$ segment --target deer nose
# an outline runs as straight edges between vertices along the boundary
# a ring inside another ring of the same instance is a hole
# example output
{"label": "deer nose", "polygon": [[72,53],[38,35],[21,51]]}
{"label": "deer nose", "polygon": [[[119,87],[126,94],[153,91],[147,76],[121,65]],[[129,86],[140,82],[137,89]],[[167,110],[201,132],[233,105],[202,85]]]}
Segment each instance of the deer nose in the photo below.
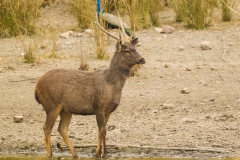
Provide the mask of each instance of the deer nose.
{"label": "deer nose", "polygon": [[140,59],[138,63],[141,64],[145,64],[146,62],[144,58],[143,58],[141,59]]}

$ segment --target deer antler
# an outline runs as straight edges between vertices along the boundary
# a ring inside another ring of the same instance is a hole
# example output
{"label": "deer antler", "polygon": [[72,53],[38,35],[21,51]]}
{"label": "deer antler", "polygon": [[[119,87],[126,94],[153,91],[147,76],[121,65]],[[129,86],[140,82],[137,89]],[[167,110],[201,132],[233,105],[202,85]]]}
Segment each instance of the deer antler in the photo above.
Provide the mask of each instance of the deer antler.
{"label": "deer antler", "polygon": [[98,20],[98,16],[96,13],[96,21],[95,22],[100,29],[108,35],[117,40],[120,41],[120,39],[106,31],[99,23]]}
{"label": "deer antler", "polygon": [[125,33],[125,30],[123,25],[122,20],[118,11],[118,20],[121,28],[124,34],[127,41],[130,42],[131,38]]}

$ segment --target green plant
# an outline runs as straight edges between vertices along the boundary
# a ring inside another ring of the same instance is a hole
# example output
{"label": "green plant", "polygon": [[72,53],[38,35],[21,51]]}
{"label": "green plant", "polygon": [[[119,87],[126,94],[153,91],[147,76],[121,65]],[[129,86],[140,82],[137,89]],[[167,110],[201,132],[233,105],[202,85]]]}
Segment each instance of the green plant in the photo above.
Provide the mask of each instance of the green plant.
{"label": "green plant", "polygon": [[36,32],[35,31],[35,25],[34,23],[36,19],[40,14],[39,10],[42,4],[43,0],[1,0],[0,3],[0,36],[6,37],[13,36],[17,36],[23,34],[31,35]]}
{"label": "green plant", "polygon": [[187,27],[197,29],[203,29],[211,23],[211,20],[214,8],[217,6],[217,0],[172,0],[171,4],[172,4],[173,7],[176,14],[176,21],[184,21],[187,25]]}
{"label": "green plant", "polygon": [[24,52],[23,59],[24,57],[24,62],[27,63],[34,63],[36,59],[36,55],[38,50],[38,42],[35,40],[30,41],[32,40],[30,40],[28,44],[24,43],[22,43],[23,48]]}
{"label": "green plant", "polygon": [[94,21],[95,17],[96,9],[96,5],[95,0],[68,0],[69,3],[72,9],[73,14],[76,16],[78,22],[78,26],[83,29],[90,28],[93,21]]}
{"label": "green plant", "polygon": [[152,25],[157,26],[161,25],[160,24],[159,17],[159,12],[163,7],[164,6],[160,5],[162,0],[149,0],[150,5],[150,9],[149,14],[150,14],[150,18]]}
{"label": "green plant", "polygon": [[[106,50],[108,45],[108,35],[101,30],[100,30],[96,24],[91,25],[93,26],[93,36],[95,41],[96,47],[97,58],[100,59],[104,59],[108,58],[106,54]],[[101,16],[100,14],[99,21],[101,22],[99,22],[101,26],[106,26],[101,17]]]}
{"label": "green plant", "polygon": [[221,0],[222,8],[222,21],[230,21],[232,18],[232,13],[231,8],[233,8],[235,4],[234,0]]}

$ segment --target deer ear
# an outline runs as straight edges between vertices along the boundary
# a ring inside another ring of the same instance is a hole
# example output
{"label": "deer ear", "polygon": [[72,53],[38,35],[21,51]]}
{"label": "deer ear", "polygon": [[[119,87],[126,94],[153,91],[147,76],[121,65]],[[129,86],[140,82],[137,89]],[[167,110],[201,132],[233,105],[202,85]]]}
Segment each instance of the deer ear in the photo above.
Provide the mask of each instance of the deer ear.
{"label": "deer ear", "polygon": [[117,41],[116,47],[116,51],[120,51],[121,45],[121,41],[119,41],[118,43]]}
{"label": "deer ear", "polygon": [[132,45],[137,45],[138,43],[138,38],[134,38],[136,39],[133,39],[130,41]]}

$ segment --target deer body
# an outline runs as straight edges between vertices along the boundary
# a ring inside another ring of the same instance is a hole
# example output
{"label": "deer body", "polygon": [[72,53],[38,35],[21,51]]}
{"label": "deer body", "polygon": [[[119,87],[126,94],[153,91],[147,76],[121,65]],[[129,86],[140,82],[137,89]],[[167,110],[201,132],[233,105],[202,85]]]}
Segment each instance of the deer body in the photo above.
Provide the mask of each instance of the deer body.
{"label": "deer body", "polygon": [[[50,102],[54,104],[61,104],[64,111],[74,114],[83,115],[94,115],[96,111],[100,111],[100,110],[104,111],[106,109],[110,114],[115,108],[99,108],[99,106],[111,106],[111,104],[115,104],[115,107],[119,103],[121,95],[121,90],[123,86],[115,86],[110,83],[106,81],[106,74],[109,70],[101,70],[90,73],[76,70],[56,69],[51,71],[50,71],[43,76],[39,81],[36,90],[36,92],[41,103],[42,104],[46,104]],[[45,108],[45,110],[51,110],[51,108]],[[44,90],[40,88],[45,88]]]}
{"label": "deer body", "polygon": [[119,104],[124,85],[130,73],[130,69],[136,64],[145,64],[145,59],[135,50],[134,41],[131,42],[126,42],[122,44],[117,43],[116,47],[116,51],[111,61],[109,69],[103,70],[98,70],[94,72],[85,72],[76,70],[58,69],[50,71],[44,75],[38,80],[35,91],[35,98],[43,107],[46,112],[47,117],[43,128],[45,135],[47,153],[50,158],[52,155],[51,146],[50,142],[51,132],[58,115],[60,115],[60,122],[58,130],[74,157],[78,157],[76,152],[68,136],[68,128],[71,120],[72,114],[87,115],[96,115],[96,117],[98,128],[98,145],[96,151],[96,156],[100,158],[102,145],[102,157],[106,157],[107,152],[105,140],[106,136],[106,125],[110,115],[117,107]]}

